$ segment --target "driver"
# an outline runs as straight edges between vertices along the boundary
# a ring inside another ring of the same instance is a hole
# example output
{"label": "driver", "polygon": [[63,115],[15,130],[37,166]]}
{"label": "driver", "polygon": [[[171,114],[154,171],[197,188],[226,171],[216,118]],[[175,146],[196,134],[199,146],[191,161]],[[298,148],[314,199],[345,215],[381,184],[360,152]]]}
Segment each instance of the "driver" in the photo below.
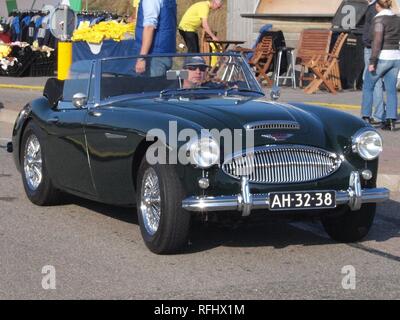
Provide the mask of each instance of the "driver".
{"label": "driver", "polygon": [[183,81],[183,88],[187,89],[199,87],[203,85],[206,79],[206,73],[210,66],[206,64],[205,60],[199,56],[194,56],[192,57],[186,57],[184,64],[183,69],[189,72],[188,78]]}

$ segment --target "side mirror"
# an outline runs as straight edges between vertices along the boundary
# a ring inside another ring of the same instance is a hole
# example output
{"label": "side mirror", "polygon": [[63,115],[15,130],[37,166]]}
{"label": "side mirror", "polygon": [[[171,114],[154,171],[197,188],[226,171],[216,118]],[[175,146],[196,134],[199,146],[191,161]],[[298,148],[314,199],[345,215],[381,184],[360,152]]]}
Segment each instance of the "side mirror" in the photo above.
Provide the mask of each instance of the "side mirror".
{"label": "side mirror", "polygon": [[80,109],[86,106],[88,101],[88,99],[86,95],[82,93],[78,93],[73,96],[72,103],[76,108]]}
{"label": "side mirror", "polygon": [[183,85],[181,80],[185,80],[189,78],[189,72],[186,70],[168,70],[166,74],[167,80],[171,81],[175,80],[179,80],[179,83],[181,90]]}
{"label": "side mirror", "polygon": [[186,70],[168,70],[166,74],[167,80],[175,80],[179,79],[180,80],[184,80],[188,79],[189,75],[189,72]]}
{"label": "side mirror", "polygon": [[281,95],[281,91],[279,87],[279,86],[274,85],[272,88],[270,95],[272,100],[275,101],[279,100]]}

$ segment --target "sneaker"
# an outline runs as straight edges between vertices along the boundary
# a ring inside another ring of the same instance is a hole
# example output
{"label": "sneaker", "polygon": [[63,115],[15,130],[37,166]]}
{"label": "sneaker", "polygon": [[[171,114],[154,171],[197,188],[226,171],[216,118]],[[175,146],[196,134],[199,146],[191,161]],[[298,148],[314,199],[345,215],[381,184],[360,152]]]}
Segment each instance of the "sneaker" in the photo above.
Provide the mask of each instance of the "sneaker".
{"label": "sneaker", "polygon": [[395,131],[395,126],[396,120],[394,119],[387,119],[381,129],[383,130],[390,131]]}

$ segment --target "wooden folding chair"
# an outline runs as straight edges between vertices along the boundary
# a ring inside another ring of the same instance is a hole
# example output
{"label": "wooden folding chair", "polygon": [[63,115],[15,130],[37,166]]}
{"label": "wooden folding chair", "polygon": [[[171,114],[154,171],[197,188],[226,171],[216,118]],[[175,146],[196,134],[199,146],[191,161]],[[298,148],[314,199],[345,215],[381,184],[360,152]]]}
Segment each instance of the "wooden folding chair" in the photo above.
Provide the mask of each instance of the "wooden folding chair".
{"label": "wooden folding chair", "polygon": [[[207,53],[205,54],[216,52],[223,52],[222,48],[217,44],[214,44],[214,49],[209,41],[211,41],[212,40],[210,36],[203,30],[202,31],[200,39],[200,52],[203,53]],[[211,64],[211,59],[208,57],[204,57],[204,58],[208,64]],[[217,32],[213,31],[216,36],[217,34]]]}
{"label": "wooden folding chair", "polygon": [[252,58],[248,61],[251,67],[255,68],[255,73],[257,78],[260,83],[263,83],[263,81],[266,81],[268,86],[273,86],[273,79],[267,75],[273,61],[275,52],[273,42],[272,36],[265,36],[257,45],[255,49],[251,49],[236,47],[234,51],[244,53],[248,53],[253,52]]}
{"label": "wooden folding chair", "polygon": [[348,35],[349,34],[341,33],[338,38],[331,52],[331,53],[323,55],[315,55],[305,66],[315,75],[315,79],[306,87],[304,91],[309,94],[311,94],[318,90],[321,85],[325,85],[325,86],[331,93],[336,94],[337,90],[342,90],[339,63],[339,56],[342,49],[347,39]]}
{"label": "wooden folding chair", "polygon": [[203,29],[201,35],[200,40],[200,52],[203,53],[209,53],[211,52],[210,43],[206,41],[210,39],[210,37]]}
{"label": "wooden folding chair", "polygon": [[305,73],[307,66],[311,59],[316,55],[325,55],[329,53],[332,35],[332,31],[327,29],[304,29],[301,34],[297,53],[296,64],[301,65],[300,82],[299,84],[301,89],[303,86],[304,80],[308,80],[310,81],[314,79],[314,77],[307,77]]}

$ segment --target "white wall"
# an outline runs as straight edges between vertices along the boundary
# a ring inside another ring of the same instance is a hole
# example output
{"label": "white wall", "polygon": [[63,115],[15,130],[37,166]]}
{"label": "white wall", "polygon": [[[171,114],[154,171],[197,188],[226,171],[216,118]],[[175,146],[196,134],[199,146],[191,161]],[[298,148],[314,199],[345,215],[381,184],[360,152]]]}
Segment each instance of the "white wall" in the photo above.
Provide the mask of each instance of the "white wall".
{"label": "white wall", "polygon": [[31,9],[33,3],[35,2],[34,8],[32,9],[36,9],[40,10],[44,5],[57,5],[62,1],[60,0],[35,0],[37,1],[31,0],[17,0],[17,4],[19,9],[23,10],[27,9]]}
{"label": "white wall", "polygon": [[399,13],[400,11],[400,0],[397,0],[397,7]]}
{"label": "white wall", "polygon": [[7,15],[7,9],[6,5],[5,0],[0,0],[0,17],[8,16]]}
{"label": "white wall", "polygon": [[253,32],[254,19],[241,17],[241,14],[250,13],[255,13],[255,9],[258,2],[258,0],[228,0],[226,2],[228,7],[227,20],[227,40],[241,40],[246,41],[246,44],[242,46],[252,46],[257,36]]}

